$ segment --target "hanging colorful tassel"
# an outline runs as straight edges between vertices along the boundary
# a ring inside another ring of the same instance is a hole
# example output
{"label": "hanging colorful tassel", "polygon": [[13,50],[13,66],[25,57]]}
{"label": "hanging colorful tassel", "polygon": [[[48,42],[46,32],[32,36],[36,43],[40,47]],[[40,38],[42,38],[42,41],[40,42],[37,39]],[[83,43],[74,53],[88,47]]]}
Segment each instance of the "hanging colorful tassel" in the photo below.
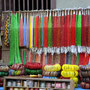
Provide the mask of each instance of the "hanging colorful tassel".
{"label": "hanging colorful tassel", "polygon": [[20,25],[19,28],[19,46],[23,46],[23,26],[22,28],[23,24],[23,17],[21,13]]}
{"label": "hanging colorful tassel", "polygon": [[36,49],[38,45],[37,46],[38,40],[37,42],[38,34],[37,36],[38,32],[38,26],[39,16],[36,16],[35,21],[35,45]]}
{"label": "hanging colorful tassel", "polygon": [[52,19],[51,12],[50,12],[48,24],[48,47],[52,47]]}
{"label": "hanging colorful tassel", "polygon": [[33,40],[33,16],[30,16],[30,48],[34,47],[33,46],[33,42],[32,44]]}
{"label": "hanging colorful tassel", "polygon": [[40,38],[41,48],[43,48],[43,28],[44,20],[44,16],[41,16],[41,20],[40,29]]}
{"label": "hanging colorful tassel", "polygon": [[[60,37],[61,25],[61,15],[59,14],[57,21],[57,45],[56,45],[59,49],[60,46],[61,41],[60,43]],[[60,11],[59,13],[61,13]]]}
{"label": "hanging colorful tassel", "polygon": [[33,47],[35,47],[35,15],[33,18]]}
{"label": "hanging colorful tassel", "polygon": [[57,18],[56,13],[55,11],[54,22],[54,47],[56,47],[57,39]]}
{"label": "hanging colorful tassel", "polygon": [[27,33],[26,29],[27,31],[26,26],[27,26],[26,19],[26,14],[24,14],[24,20],[23,31],[24,37],[23,38],[24,42],[23,40],[24,44],[25,47],[26,45],[26,31]]}
{"label": "hanging colorful tassel", "polygon": [[38,22],[38,26],[37,37],[37,47],[40,48],[40,26],[41,20],[40,16]]}
{"label": "hanging colorful tassel", "polygon": [[48,47],[48,17],[46,16],[45,15],[44,19],[43,32],[43,47],[46,48]]}

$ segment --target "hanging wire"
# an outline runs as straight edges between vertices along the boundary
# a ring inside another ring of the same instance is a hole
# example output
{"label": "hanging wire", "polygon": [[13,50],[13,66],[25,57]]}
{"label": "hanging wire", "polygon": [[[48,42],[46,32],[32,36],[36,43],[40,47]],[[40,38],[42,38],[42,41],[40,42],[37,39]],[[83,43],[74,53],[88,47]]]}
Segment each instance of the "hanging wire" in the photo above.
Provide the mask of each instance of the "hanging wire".
{"label": "hanging wire", "polygon": [[46,0],[46,9],[48,9],[48,0]]}
{"label": "hanging wire", "polygon": [[25,0],[23,0],[23,12],[25,9]]}
{"label": "hanging wire", "polygon": [[13,11],[15,11],[15,0],[13,0]]}
{"label": "hanging wire", "polygon": [[32,0],[32,10],[34,10],[34,0]]}
{"label": "hanging wire", "polygon": [[4,11],[6,11],[6,0],[4,0]]}
{"label": "hanging wire", "polygon": [[27,0],[27,10],[29,10],[29,0]]}
{"label": "hanging wire", "polygon": [[9,0],[9,9],[11,12],[11,0]]}
{"label": "hanging wire", "polygon": [[18,0],[18,8],[20,12],[20,0]]}
{"label": "hanging wire", "polygon": [[38,0],[36,1],[37,9],[38,10],[39,9],[38,4]]}
{"label": "hanging wire", "polygon": [[41,0],[41,3],[42,7],[41,5],[43,11],[44,8],[43,3],[43,0]]}

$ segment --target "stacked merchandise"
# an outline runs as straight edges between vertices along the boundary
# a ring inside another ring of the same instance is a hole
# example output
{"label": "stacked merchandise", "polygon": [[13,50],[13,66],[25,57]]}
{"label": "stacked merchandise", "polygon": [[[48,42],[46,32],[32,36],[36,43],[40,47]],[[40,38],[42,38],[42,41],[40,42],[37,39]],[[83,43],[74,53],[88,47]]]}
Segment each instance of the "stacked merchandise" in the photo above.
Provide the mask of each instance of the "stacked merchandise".
{"label": "stacked merchandise", "polygon": [[0,77],[0,87],[4,86],[3,85],[3,79],[4,78]]}
{"label": "stacked merchandise", "polygon": [[79,67],[77,65],[73,65],[65,64],[62,66],[62,70],[63,70],[61,73],[62,77],[67,78],[71,78],[69,79],[74,80],[75,84],[74,85],[76,88],[78,85],[78,73]]}
{"label": "stacked merchandise", "polygon": [[15,76],[24,75],[24,65],[22,64],[15,64],[11,66],[9,72],[10,77],[11,76]]}
{"label": "stacked merchandise", "polygon": [[81,82],[80,86],[85,89],[90,89],[90,65],[84,65],[86,66],[83,65],[81,66],[80,67],[80,72],[81,78]]}
{"label": "stacked merchandise", "polygon": [[61,68],[60,64],[56,64],[54,65],[45,65],[43,72],[43,78],[49,78],[54,79],[59,78],[61,73],[60,72]]}
{"label": "stacked merchandise", "polygon": [[3,86],[3,76],[8,76],[9,67],[7,66],[0,66],[0,86]]}
{"label": "stacked merchandise", "polygon": [[38,76],[38,78],[42,77],[42,65],[39,63],[33,63],[27,62],[25,65],[25,74],[30,76],[32,78],[37,78]]}

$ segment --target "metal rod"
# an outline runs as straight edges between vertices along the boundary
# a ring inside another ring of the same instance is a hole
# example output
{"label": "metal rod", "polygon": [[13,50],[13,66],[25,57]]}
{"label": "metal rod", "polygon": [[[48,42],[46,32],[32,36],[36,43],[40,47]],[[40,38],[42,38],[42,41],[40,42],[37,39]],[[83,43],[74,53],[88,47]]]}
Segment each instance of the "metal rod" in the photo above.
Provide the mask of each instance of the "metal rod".
{"label": "metal rod", "polygon": [[34,10],[34,0],[32,0],[32,10]]}
{"label": "metal rod", "polygon": [[48,9],[48,0],[46,0],[46,9]]}
{"label": "metal rod", "polygon": [[29,10],[29,0],[27,0],[27,10]]}
{"label": "metal rod", "polygon": [[[0,13],[2,10],[2,4],[0,6]],[[0,3],[2,3],[2,1],[3,0],[0,0]]]}
{"label": "metal rod", "polygon": [[11,10],[11,0],[9,0],[9,10]]}
{"label": "metal rod", "polygon": [[25,0],[23,0],[23,12],[25,9]]}
{"label": "metal rod", "polygon": [[[47,10],[32,10],[34,11],[19,11],[23,13],[26,12],[30,13],[35,12],[45,12],[46,11],[47,13]],[[90,10],[89,8],[84,8],[82,9],[78,8],[74,9],[76,8],[70,8],[72,9],[67,9],[68,10],[85,10],[89,9]],[[60,9],[56,10],[58,9],[51,9],[53,10],[48,10],[49,11],[59,11],[57,10],[61,11],[65,11],[66,9]],[[1,13],[9,13],[13,11],[11,11],[4,11]]]}
{"label": "metal rod", "polygon": [[18,0],[18,8],[20,11],[20,0]]}
{"label": "metal rod", "polygon": [[4,0],[4,11],[6,11],[6,0]]}
{"label": "metal rod", "polygon": [[41,0],[41,4],[42,10],[44,9],[43,2],[43,0]]}
{"label": "metal rod", "polygon": [[15,0],[13,0],[13,11],[15,11]]}
{"label": "metal rod", "polygon": [[37,9],[38,10],[39,9],[38,4],[38,0],[36,1]]}

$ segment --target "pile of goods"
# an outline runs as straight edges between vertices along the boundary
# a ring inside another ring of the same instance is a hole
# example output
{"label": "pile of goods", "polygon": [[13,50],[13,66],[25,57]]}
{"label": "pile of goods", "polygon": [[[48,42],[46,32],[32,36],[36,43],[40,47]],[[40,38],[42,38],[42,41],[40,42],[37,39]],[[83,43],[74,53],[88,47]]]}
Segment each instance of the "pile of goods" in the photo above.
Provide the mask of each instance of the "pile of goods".
{"label": "pile of goods", "polygon": [[80,86],[85,89],[90,89],[90,65],[86,65],[84,66],[80,66],[80,72],[81,78],[81,82]]}
{"label": "pile of goods", "polygon": [[9,75],[12,76],[17,76],[24,75],[24,65],[22,64],[15,64],[11,66],[9,71]]}
{"label": "pile of goods", "polygon": [[59,77],[60,77],[60,73],[61,67],[59,64],[54,64],[56,65],[45,65],[43,73],[43,78],[48,78],[55,79]]}
{"label": "pile of goods", "polygon": [[8,76],[9,67],[7,66],[0,66],[0,86],[3,86],[3,76]]}
{"label": "pile of goods", "polygon": [[27,62],[25,65],[25,73],[26,75],[30,75],[31,79],[33,77],[34,78],[38,78],[42,77],[42,65],[39,63],[33,63]]}
{"label": "pile of goods", "polygon": [[0,77],[0,87],[4,86],[3,85],[3,77]]}
{"label": "pile of goods", "polygon": [[74,65],[64,64],[62,67],[63,72],[62,70],[61,75],[65,78],[71,78],[69,79],[74,80],[75,84],[74,85],[76,88],[78,85],[78,76],[77,78],[78,74],[79,67],[76,65]]}

